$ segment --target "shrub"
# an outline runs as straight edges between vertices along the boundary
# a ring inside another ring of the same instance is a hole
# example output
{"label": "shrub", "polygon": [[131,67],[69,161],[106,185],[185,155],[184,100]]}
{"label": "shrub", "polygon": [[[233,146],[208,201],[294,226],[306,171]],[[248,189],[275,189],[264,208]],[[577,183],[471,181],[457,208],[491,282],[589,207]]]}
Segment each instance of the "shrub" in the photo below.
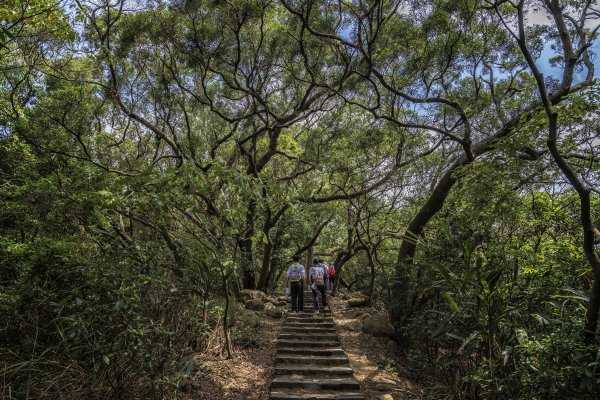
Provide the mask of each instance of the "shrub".
{"label": "shrub", "polygon": [[244,348],[260,348],[264,343],[264,339],[259,334],[259,329],[262,325],[262,321],[258,313],[246,310],[242,310],[238,319],[232,330],[232,340],[235,345]]}

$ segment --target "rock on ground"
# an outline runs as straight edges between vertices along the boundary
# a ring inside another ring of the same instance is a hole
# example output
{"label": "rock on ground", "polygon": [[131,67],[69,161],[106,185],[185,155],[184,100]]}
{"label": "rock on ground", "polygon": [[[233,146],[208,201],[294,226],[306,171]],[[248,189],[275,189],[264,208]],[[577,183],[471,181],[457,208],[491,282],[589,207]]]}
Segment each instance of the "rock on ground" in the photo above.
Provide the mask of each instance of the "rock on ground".
{"label": "rock on ground", "polygon": [[357,319],[361,321],[371,316],[369,313],[366,312],[362,312],[357,314]]}
{"label": "rock on ground", "polygon": [[359,331],[361,330],[361,326],[360,321],[354,320],[347,320],[349,321],[339,322],[338,321],[338,325],[339,329],[349,331]]}
{"label": "rock on ground", "polygon": [[387,319],[381,316],[371,316],[363,319],[362,322],[362,326],[363,332],[367,333],[373,336],[380,337],[390,337],[394,335],[394,330],[393,328]]}
{"label": "rock on ground", "polygon": [[278,319],[282,317],[284,313],[282,309],[280,308],[270,308],[265,311],[265,313],[266,315],[272,318]]}
{"label": "rock on ground", "polygon": [[367,298],[363,297],[356,297],[348,300],[348,302],[349,306],[353,307],[357,307],[364,306],[368,305],[369,300]]}
{"label": "rock on ground", "polygon": [[276,299],[272,297],[266,296],[268,297],[265,297],[264,301],[271,304],[276,305],[280,302]]}
{"label": "rock on ground", "polygon": [[263,311],[265,308],[265,304],[262,300],[258,299],[252,299],[245,302],[245,308],[250,310],[259,311]]}
{"label": "rock on ground", "polygon": [[261,300],[266,298],[266,294],[263,292],[259,290],[244,289],[240,291],[240,294],[243,300],[245,301],[253,299],[261,299]]}

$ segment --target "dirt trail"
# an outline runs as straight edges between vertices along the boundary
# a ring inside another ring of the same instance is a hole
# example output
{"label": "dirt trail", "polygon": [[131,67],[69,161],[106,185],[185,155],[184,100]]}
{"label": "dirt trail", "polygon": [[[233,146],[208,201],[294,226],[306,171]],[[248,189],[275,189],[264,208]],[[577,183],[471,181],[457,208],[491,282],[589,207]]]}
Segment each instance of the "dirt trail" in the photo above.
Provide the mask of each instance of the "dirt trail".
{"label": "dirt trail", "polygon": [[421,400],[430,399],[426,395],[425,391],[420,385],[413,382],[410,378],[401,375],[390,367],[385,367],[393,360],[397,360],[397,350],[390,346],[387,339],[374,337],[361,331],[361,322],[356,318],[357,310],[348,307],[347,301],[335,297],[332,302],[334,309],[334,316],[342,346],[349,358],[355,377],[359,382],[364,393],[369,400]]}
{"label": "dirt trail", "polygon": [[282,319],[274,320],[261,314],[262,324],[256,332],[257,337],[261,337],[263,344],[260,348],[251,348],[247,349],[234,347],[234,357],[228,360],[200,355],[195,358],[197,367],[188,392],[182,398],[186,400],[265,400],[269,398],[269,388],[273,374],[277,338],[282,324]]}

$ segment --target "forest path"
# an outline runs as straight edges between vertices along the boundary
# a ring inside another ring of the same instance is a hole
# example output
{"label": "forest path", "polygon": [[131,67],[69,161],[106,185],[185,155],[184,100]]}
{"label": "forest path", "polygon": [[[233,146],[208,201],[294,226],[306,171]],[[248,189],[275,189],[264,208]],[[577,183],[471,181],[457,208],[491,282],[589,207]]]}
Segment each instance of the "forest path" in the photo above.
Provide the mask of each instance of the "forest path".
{"label": "forest path", "polygon": [[304,292],[304,313],[297,314],[291,313],[285,319],[278,339],[275,366],[275,376],[271,384],[270,400],[306,400],[310,399],[319,400],[364,400],[365,396],[361,393],[359,384],[354,377],[347,356],[342,348],[330,310],[321,310],[320,314],[315,314],[311,292]]}

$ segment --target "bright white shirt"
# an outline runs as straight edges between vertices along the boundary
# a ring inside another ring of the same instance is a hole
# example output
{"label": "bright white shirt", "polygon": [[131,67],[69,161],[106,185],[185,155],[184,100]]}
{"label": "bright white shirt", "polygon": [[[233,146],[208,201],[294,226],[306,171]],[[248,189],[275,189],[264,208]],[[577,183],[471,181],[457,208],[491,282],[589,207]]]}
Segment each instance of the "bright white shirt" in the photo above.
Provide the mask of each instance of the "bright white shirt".
{"label": "bright white shirt", "polygon": [[293,280],[298,279],[303,280],[305,275],[305,268],[302,264],[296,263],[291,265],[288,269],[287,273],[287,277],[291,280]]}

